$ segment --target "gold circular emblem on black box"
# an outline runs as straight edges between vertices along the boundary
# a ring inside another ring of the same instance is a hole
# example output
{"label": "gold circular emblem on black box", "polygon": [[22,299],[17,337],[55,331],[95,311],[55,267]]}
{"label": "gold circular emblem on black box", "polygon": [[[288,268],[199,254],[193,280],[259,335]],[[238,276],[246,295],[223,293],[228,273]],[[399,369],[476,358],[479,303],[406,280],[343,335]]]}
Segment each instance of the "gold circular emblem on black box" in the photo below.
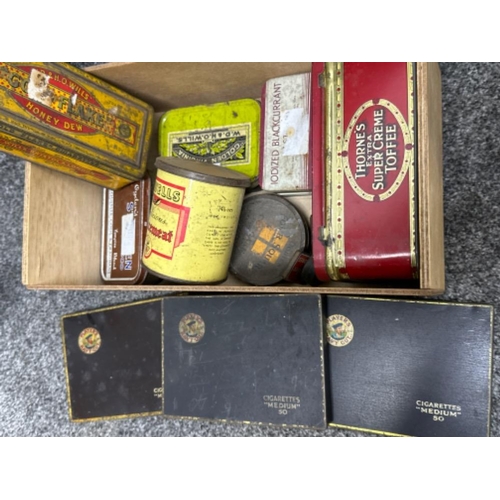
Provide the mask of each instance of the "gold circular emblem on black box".
{"label": "gold circular emblem on black box", "polygon": [[94,328],[90,327],[84,329],[79,335],[78,340],[78,344],[81,351],[87,354],[92,354],[96,352],[100,348],[101,344],[101,337],[99,332]]}
{"label": "gold circular emblem on black box", "polygon": [[335,314],[328,317],[326,326],[327,340],[330,345],[337,347],[344,347],[352,341],[354,334],[354,328],[352,322],[345,316],[339,314]]}
{"label": "gold circular emblem on black box", "polygon": [[181,338],[185,341],[189,343],[196,343],[200,341],[203,337],[205,333],[205,325],[203,319],[199,315],[192,313],[187,313],[181,320],[179,324],[179,331]]}

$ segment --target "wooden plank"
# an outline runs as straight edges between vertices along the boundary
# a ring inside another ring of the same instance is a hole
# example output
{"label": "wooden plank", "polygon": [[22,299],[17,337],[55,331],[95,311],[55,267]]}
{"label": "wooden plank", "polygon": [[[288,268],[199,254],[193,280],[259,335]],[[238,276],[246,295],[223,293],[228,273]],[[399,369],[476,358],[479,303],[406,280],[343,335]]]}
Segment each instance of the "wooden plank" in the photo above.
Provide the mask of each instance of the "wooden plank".
{"label": "wooden plank", "polygon": [[88,68],[88,71],[154,106],[157,111],[163,111],[174,108],[213,103],[236,99],[260,97],[263,85],[268,79],[310,71],[311,63],[255,63],[217,62],[213,63],[205,62],[198,63],[171,62],[167,63],[112,63]]}
{"label": "wooden plank", "polygon": [[65,285],[69,287],[81,285],[101,285],[99,266],[100,254],[102,188],[86,182],[34,164],[26,163],[26,193],[29,198],[25,206],[25,227],[23,243],[23,283],[28,286],[45,285]]}
{"label": "wooden plank", "polygon": [[442,155],[442,121],[441,80],[439,67],[437,63],[419,63],[417,71],[419,92],[418,97],[418,113],[419,127],[418,131],[419,179],[419,228],[420,250],[420,279],[421,287],[434,290],[437,295],[445,290],[444,241],[443,188]]}
{"label": "wooden plank", "polygon": [[279,293],[297,293],[320,294],[381,296],[431,297],[436,295],[435,290],[414,288],[393,288],[369,287],[365,285],[359,287],[334,285],[322,287],[296,286],[271,286],[267,287],[255,286],[227,286],[223,284],[215,286],[207,285],[136,285],[132,286],[116,285],[90,285],[28,285],[28,289],[70,290],[93,291],[150,291],[176,293],[194,292],[199,293],[262,293],[274,294]]}

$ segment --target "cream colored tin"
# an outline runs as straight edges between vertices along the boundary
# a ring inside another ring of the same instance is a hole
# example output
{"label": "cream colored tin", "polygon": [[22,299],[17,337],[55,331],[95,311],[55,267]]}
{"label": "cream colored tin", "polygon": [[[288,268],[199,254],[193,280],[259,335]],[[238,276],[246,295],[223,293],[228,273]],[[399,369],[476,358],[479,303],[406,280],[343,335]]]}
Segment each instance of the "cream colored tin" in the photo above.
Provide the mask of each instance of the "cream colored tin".
{"label": "cream colored tin", "polygon": [[259,183],[263,190],[275,192],[296,192],[311,190],[309,161],[310,107],[311,73],[305,73],[275,78],[267,81],[262,92],[262,106],[261,155]]}
{"label": "cream colored tin", "polygon": [[160,157],[156,160],[157,174],[143,257],[143,265],[151,272],[169,281],[184,283],[218,283],[226,279],[245,190],[250,184],[250,179],[243,174],[209,164],[177,158]]}

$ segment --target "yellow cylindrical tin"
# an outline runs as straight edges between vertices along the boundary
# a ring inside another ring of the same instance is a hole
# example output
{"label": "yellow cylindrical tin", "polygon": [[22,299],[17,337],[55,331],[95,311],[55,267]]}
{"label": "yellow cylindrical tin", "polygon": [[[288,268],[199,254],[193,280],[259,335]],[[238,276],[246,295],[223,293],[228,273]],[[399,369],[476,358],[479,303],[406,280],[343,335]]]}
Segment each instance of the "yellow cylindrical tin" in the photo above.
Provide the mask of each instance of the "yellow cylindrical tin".
{"label": "yellow cylindrical tin", "polygon": [[151,272],[169,281],[181,283],[217,283],[226,280],[231,255],[245,190],[250,184],[249,178],[245,175],[209,164],[177,158],[160,157],[156,160],[157,174],[143,257],[143,265]]}

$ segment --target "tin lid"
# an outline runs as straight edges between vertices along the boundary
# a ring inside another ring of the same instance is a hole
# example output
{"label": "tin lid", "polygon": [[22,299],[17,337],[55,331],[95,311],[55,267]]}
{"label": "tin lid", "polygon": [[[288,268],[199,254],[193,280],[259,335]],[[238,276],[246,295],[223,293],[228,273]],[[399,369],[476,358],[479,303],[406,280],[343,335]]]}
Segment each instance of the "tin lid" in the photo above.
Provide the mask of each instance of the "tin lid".
{"label": "tin lid", "polygon": [[206,105],[199,105],[172,109],[166,112],[160,120],[158,128],[159,156],[180,158],[196,161],[212,163],[243,174],[252,179],[256,184],[259,170],[260,129],[261,107],[257,100],[245,98],[237,100],[220,102]]}
{"label": "tin lid", "polygon": [[160,157],[156,159],[155,166],[158,168],[179,176],[207,183],[228,186],[246,188],[251,186],[251,179],[245,175],[226,168],[208,163],[201,162],[172,157]]}
{"label": "tin lid", "polygon": [[296,208],[289,202],[280,196],[272,194],[260,194],[248,196],[244,201],[230,264],[231,272],[245,282],[256,285],[272,285],[286,279],[298,259],[304,250],[307,242],[307,233],[305,224],[302,217]]}

